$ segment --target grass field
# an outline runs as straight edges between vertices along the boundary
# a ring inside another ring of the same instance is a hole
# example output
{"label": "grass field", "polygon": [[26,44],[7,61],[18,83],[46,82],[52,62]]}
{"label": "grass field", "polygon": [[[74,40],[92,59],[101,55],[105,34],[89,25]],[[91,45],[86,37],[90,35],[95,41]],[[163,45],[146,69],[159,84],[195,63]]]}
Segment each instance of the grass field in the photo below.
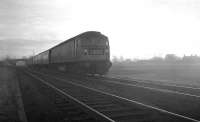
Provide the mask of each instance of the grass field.
{"label": "grass field", "polygon": [[130,78],[134,78],[152,80],[157,80],[160,82],[164,83],[188,85],[200,87],[200,65],[183,65],[177,64],[157,65],[147,64],[143,65],[125,64],[113,64],[108,75],[125,77]]}

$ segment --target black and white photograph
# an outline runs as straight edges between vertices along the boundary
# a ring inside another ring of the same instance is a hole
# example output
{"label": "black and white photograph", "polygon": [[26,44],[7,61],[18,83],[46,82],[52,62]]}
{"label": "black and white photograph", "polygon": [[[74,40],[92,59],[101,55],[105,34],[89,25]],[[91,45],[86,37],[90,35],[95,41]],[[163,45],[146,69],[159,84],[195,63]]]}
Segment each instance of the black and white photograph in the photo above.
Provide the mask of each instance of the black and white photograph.
{"label": "black and white photograph", "polygon": [[200,0],[0,0],[0,122],[200,122]]}

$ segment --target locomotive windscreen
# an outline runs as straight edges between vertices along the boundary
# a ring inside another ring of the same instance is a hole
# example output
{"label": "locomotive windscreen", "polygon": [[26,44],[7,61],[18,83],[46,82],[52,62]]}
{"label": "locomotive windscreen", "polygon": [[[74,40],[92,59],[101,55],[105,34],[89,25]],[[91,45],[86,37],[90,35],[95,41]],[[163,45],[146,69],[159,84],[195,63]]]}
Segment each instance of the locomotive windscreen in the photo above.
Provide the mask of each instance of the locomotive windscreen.
{"label": "locomotive windscreen", "polygon": [[108,40],[105,38],[88,38],[81,41],[81,43],[82,46],[87,46],[91,45],[96,46],[105,46],[103,47],[108,46]]}
{"label": "locomotive windscreen", "polygon": [[83,42],[82,40],[82,45],[100,45],[105,46],[107,44],[106,40],[84,40]]}
{"label": "locomotive windscreen", "polygon": [[81,36],[80,35],[81,41],[81,45],[82,47],[89,46],[95,46],[102,47],[106,47],[110,46],[108,44],[108,38],[105,36],[98,32],[88,32],[86,33]]}

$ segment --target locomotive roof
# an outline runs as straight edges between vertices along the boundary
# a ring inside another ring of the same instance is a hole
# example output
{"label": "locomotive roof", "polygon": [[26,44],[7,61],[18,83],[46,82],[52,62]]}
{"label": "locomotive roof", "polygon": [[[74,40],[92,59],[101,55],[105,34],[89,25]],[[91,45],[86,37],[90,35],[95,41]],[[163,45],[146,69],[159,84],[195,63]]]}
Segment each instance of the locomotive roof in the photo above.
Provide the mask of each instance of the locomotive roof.
{"label": "locomotive roof", "polygon": [[73,40],[74,39],[78,37],[88,37],[93,35],[102,34],[100,32],[96,31],[86,31],[88,32],[84,32],[74,37],[68,39],[63,42],[62,42],[55,46],[49,49],[49,50],[59,46],[63,44]]}
{"label": "locomotive roof", "polygon": [[46,50],[34,56],[34,57],[39,55],[54,48],[59,46],[72,40],[78,37],[87,37],[92,35],[101,34],[100,32],[96,31],[87,31],[85,32],[84,32],[78,35],[68,39],[58,44],[59,45],[53,46],[53,47]]}

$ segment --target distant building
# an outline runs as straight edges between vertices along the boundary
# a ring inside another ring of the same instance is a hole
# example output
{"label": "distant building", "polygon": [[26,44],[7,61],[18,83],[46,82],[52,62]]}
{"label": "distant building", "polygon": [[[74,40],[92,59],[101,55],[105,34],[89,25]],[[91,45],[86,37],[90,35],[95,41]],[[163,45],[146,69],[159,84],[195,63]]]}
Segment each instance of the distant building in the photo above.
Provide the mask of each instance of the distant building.
{"label": "distant building", "polygon": [[26,66],[26,62],[24,61],[17,61],[16,64],[16,66]]}

